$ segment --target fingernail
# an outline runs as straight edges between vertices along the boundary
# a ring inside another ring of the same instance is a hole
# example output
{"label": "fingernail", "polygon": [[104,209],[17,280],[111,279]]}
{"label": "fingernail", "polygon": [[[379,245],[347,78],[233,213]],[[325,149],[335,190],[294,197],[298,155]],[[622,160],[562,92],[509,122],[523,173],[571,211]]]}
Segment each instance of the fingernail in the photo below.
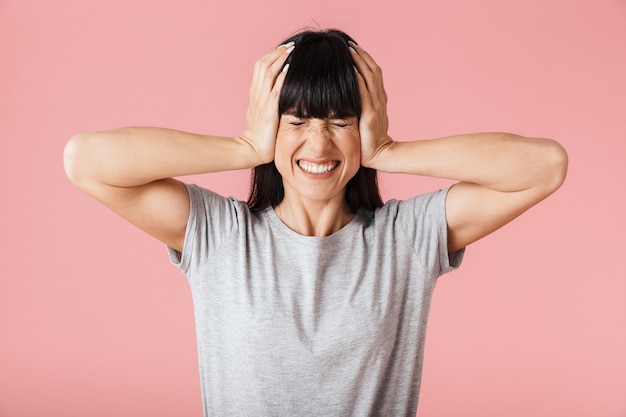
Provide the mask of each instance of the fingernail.
{"label": "fingernail", "polygon": [[287,71],[290,64],[285,64],[282,70],[282,72],[286,72]]}
{"label": "fingernail", "polygon": [[348,41],[348,44],[353,47],[355,48],[359,46],[353,41]]}
{"label": "fingernail", "polygon": [[292,46],[288,47],[287,51],[286,51],[288,54],[292,52],[295,48],[295,47],[293,44]]}
{"label": "fingernail", "polygon": [[294,44],[295,46],[295,41],[291,41],[291,42],[286,43],[279,46],[278,48],[282,47],[289,48],[293,46]]}
{"label": "fingernail", "polygon": [[350,53],[351,52],[356,54],[356,50],[351,46],[349,46]]}

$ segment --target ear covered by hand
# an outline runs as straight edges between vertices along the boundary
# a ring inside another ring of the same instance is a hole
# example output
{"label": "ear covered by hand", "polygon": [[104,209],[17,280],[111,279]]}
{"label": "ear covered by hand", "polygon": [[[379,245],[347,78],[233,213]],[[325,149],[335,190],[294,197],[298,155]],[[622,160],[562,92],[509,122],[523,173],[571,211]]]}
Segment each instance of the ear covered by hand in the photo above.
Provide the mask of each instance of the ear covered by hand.
{"label": "ear covered by hand", "polygon": [[259,165],[270,162],[274,159],[274,150],[279,121],[278,106],[280,94],[289,64],[284,64],[295,45],[292,41],[271,51],[255,62],[252,81],[249,92],[249,103],[246,116],[247,122],[247,130],[239,137],[251,146],[258,155],[259,159]]}
{"label": "ear covered by hand", "polygon": [[359,125],[361,140],[361,164],[366,167],[376,168],[377,160],[382,152],[394,142],[388,135],[387,96],[384,88],[382,70],[370,55],[358,45],[350,41],[349,46],[355,65],[360,92],[362,109]]}

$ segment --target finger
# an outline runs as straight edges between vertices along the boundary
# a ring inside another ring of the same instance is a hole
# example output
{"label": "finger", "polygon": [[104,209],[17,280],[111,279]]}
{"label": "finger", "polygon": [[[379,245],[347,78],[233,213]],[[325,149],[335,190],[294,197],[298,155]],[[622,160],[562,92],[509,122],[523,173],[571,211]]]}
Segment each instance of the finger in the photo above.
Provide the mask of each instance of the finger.
{"label": "finger", "polygon": [[254,91],[255,88],[258,92],[262,91],[268,77],[268,71],[271,67],[281,56],[285,52],[285,48],[280,47],[271,51],[256,61],[254,67],[252,84],[251,86]]}
{"label": "finger", "polygon": [[291,53],[295,49],[294,42],[291,42],[282,46],[278,49],[282,52],[277,59],[271,64],[271,72],[277,75],[283,70],[285,63]]}
{"label": "finger", "polygon": [[372,72],[377,72],[380,68],[370,54],[366,51],[359,45],[354,42],[349,41],[349,45],[351,46],[353,51],[357,54]]}
{"label": "finger", "polygon": [[373,106],[371,101],[371,97],[364,78],[359,72],[356,72],[357,81],[359,86],[359,90],[361,101],[361,114],[363,115],[367,114],[373,110]]}
{"label": "finger", "polygon": [[285,48],[280,47],[270,51],[256,61],[255,61],[253,73],[253,85],[261,84],[265,76],[267,69],[281,56],[285,49]]}
{"label": "finger", "polygon": [[278,103],[283,84],[286,76],[286,72],[288,68],[288,63],[283,71],[281,71],[277,77],[273,86],[270,95],[270,99],[278,108]]}
{"label": "finger", "polygon": [[370,55],[359,46],[352,42],[350,42],[350,49],[356,66],[360,74],[364,77],[368,90],[375,100],[379,101],[382,105],[387,102],[387,96],[384,87],[382,72],[382,70],[371,57]]}
{"label": "finger", "polygon": [[291,52],[292,49],[293,51],[294,41],[284,44],[283,44],[272,50],[267,53],[259,59],[257,60],[256,64],[261,68],[266,68],[270,66],[286,52]]}
{"label": "finger", "polygon": [[256,63],[253,84],[253,88],[258,96],[266,96],[270,93],[285,62],[294,47],[293,42],[280,46],[267,54]]}

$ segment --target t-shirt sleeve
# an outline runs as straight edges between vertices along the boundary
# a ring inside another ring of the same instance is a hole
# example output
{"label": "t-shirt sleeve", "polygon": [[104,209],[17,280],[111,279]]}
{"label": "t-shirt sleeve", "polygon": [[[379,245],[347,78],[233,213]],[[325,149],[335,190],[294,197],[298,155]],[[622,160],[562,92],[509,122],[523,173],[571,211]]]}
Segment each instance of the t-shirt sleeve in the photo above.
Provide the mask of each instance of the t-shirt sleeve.
{"label": "t-shirt sleeve", "polygon": [[194,184],[184,184],[188,191],[190,203],[190,209],[182,251],[182,253],[168,246],[168,250],[171,262],[182,271],[186,273],[192,268],[196,267],[199,263],[208,258],[213,250],[221,245],[232,233],[238,221],[237,211],[235,207],[236,203],[234,199],[223,197],[209,190],[200,187]]}
{"label": "t-shirt sleeve", "polygon": [[398,202],[398,223],[406,235],[409,241],[415,248],[416,253],[423,265],[429,271],[433,271],[438,277],[459,267],[463,259],[465,248],[448,255],[447,243],[448,237],[445,203],[449,188],[417,196],[408,200]]}

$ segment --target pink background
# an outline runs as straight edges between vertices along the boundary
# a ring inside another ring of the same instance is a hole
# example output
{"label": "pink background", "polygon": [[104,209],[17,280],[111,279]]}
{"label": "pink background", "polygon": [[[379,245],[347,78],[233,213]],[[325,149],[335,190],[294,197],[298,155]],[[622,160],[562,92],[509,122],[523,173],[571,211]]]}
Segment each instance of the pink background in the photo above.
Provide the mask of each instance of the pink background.
{"label": "pink background", "polygon": [[[509,226],[469,248],[463,268],[439,280],[431,315],[419,415],[426,416],[563,416],[626,417],[626,267],[624,262],[626,222],[626,3],[622,0],[433,0],[380,2],[320,0],[302,5],[284,0],[238,2],[138,0],[1,0],[0,5],[0,198],[0,417],[43,416],[201,416],[192,304],[185,277],[170,264],[163,245],[131,227],[68,183],[62,169],[62,147],[73,133],[132,125],[153,125],[232,136],[242,131],[253,62],[282,39],[307,24],[343,28],[373,54],[383,68],[390,101],[391,135],[398,139],[420,139],[474,131],[499,130],[555,138],[570,152],[569,178],[559,192]],[[383,197],[406,197],[446,185],[444,181],[397,175],[382,177]],[[248,172],[236,172],[189,179],[227,195],[247,196]]]}

